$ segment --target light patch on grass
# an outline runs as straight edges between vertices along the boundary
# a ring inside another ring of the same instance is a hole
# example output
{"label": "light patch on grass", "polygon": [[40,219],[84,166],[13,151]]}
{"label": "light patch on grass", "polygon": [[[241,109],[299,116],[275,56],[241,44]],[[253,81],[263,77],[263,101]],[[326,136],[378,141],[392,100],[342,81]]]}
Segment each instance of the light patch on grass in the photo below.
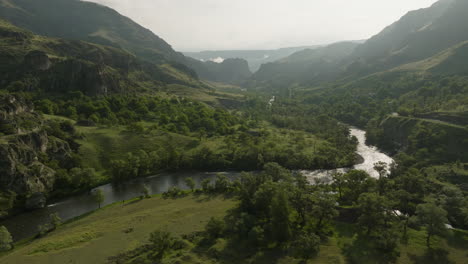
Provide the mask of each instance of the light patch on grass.
{"label": "light patch on grass", "polygon": [[76,234],[68,236],[58,240],[48,241],[42,242],[29,252],[28,255],[32,255],[41,253],[45,253],[53,251],[57,251],[77,246],[84,243],[88,242],[101,236],[97,233],[91,232],[86,232],[84,233]]}

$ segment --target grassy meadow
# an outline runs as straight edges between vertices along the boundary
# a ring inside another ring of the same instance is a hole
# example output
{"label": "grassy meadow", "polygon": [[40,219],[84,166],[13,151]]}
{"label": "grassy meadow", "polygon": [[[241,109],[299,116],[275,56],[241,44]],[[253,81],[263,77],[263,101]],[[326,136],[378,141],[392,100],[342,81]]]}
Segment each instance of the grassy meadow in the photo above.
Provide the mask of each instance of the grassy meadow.
{"label": "grassy meadow", "polygon": [[[163,199],[160,195],[149,199],[128,201],[124,203],[116,203],[60,226],[57,230],[42,238],[20,243],[14,250],[0,256],[0,263],[11,264],[22,263],[26,264],[101,263],[110,263],[108,258],[144,245],[152,231],[159,229],[167,230],[177,236],[187,235],[204,230],[204,227],[211,217],[223,217],[227,211],[235,206],[236,201],[221,196],[190,195],[179,199]],[[454,230],[444,238],[436,238],[432,244],[434,251],[430,254],[426,249],[424,231],[409,229],[409,240],[400,243],[400,256],[395,263],[402,264],[412,263],[427,264],[440,264],[444,263],[463,264],[468,263],[468,231]],[[238,251],[238,245],[233,245],[223,239],[219,239],[210,249],[202,249],[185,240],[189,246],[183,250],[175,251],[166,257],[163,263],[207,263],[261,263],[294,264],[304,263],[299,260],[284,255],[281,251],[274,249],[264,252],[253,253]],[[308,264],[372,263],[386,263],[380,256],[369,250],[365,241],[348,246],[357,236],[357,226],[336,221],[333,230],[333,235],[321,245],[319,255],[307,261]],[[351,250],[355,260],[345,257],[345,250]]]}

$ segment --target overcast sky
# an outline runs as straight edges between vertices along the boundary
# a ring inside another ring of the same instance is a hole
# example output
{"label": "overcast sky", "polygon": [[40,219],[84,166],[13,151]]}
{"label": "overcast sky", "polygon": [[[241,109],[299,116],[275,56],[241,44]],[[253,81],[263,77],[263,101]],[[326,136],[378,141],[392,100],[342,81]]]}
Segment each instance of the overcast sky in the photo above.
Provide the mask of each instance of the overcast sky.
{"label": "overcast sky", "polygon": [[237,49],[265,49],[331,43],[342,40],[354,40],[367,39],[398,19],[409,11],[430,6],[437,0],[88,0],[106,5],[131,18],[164,39],[178,51],[187,51]]}

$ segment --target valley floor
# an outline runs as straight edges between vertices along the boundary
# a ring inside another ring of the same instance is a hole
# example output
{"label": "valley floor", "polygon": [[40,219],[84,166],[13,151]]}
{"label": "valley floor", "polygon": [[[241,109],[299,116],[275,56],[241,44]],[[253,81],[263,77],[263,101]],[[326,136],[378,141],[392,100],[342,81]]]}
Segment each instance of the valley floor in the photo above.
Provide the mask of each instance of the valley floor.
{"label": "valley floor", "polygon": [[[150,233],[158,229],[167,230],[176,235],[188,234],[202,230],[211,217],[223,217],[227,211],[235,206],[236,201],[219,196],[190,195],[186,197],[177,199],[164,199],[159,196],[149,199],[128,201],[124,203],[116,203],[63,225],[46,237],[17,245],[16,249],[0,257],[0,262],[5,264],[22,263],[26,264],[107,263],[109,257],[139,247],[147,241]],[[407,244],[401,244],[401,253],[397,263],[444,263],[463,264],[468,263],[468,232],[455,230],[445,239],[437,239],[433,246],[444,250],[436,251],[436,256],[429,256],[425,248],[425,233],[421,231],[410,230],[410,238]],[[226,243],[222,241],[214,245],[220,253],[218,258],[214,259],[207,254],[192,250],[177,253],[173,256],[169,256],[168,263],[271,263],[286,264],[301,263],[299,260],[283,256],[277,251],[264,252],[253,256],[243,256],[242,252],[238,252],[234,259],[232,254],[226,255],[222,252],[232,251],[226,247]],[[356,226],[342,223],[336,223],[333,237],[321,246],[320,254],[306,263],[350,263],[344,255],[344,247],[354,239],[356,234]],[[358,256],[360,263],[383,263],[378,257],[367,251],[365,242],[353,244],[348,250],[354,251],[353,255]]]}
{"label": "valley floor", "polygon": [[77,263],[89,264],[96,263],[106,263],[108,257],[116,255],[123,251],[132,249],[147,241],[149,234],[159,228],[164,229],[178,235],[186,234],[196,231],[201,231],[211,217],[222,217],[226,211],[234,206],[234,202],[220,197],[216,198],[201,197],[188,197],[176,200],[166,200],[159,197],[137,201],[115,204],[58,228],[56,231],[43,238],[34,241],[25,245],[20,246],[9,254],[0,258],[0,263],[5,264],[21,263],[28,264],[54,264]]}

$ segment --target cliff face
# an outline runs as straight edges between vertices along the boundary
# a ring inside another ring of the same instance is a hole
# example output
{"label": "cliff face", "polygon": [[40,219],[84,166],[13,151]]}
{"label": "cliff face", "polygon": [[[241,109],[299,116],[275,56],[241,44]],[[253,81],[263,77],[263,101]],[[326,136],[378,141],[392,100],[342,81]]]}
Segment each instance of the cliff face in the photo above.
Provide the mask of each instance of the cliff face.
{"label": "cliff face", "polygon": [[[27,209],[39,208],[45,206],[46,198],[47,194],[53,190],[55,179],[55,171],[41,162],[41,155],[47,155],[52,158],[59,161],[70,156],[71,152],[70,148],[67,142],[49,136],[42,126],[42,122],[41,117],[34,112],[31,106],[23,100],[11,95],[0,95],[0,126],[1,130],[0,139],[0,217],[6,216],[8,211],[15,207],[23,207]],[[39,120],[39,122],[29,122],[26,120]]]}

